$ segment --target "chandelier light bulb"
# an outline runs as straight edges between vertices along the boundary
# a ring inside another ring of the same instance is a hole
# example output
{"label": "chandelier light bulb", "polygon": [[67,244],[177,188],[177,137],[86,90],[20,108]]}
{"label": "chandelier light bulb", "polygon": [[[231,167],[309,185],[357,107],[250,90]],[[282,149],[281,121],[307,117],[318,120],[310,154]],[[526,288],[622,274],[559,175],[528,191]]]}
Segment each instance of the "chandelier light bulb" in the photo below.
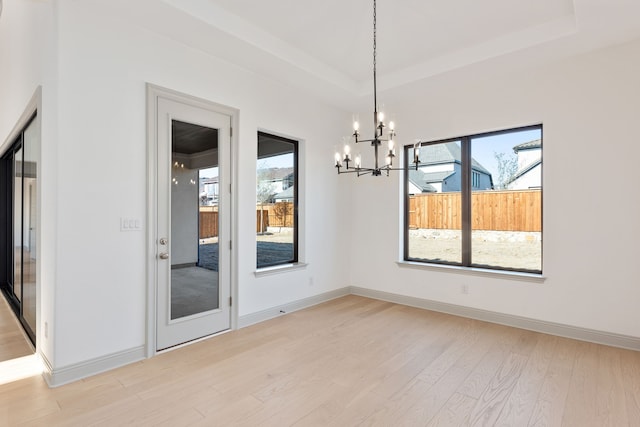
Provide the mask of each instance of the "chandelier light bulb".
{"label": "chandelier light bulb", "polygon": [[388,144],[388,148],[390,153],[393,152],[394,148],[394,143],[393,139],[389,139]]}
{"label": "chandelier light bulb", "polygon": [[353,122],[353,128],[356,133],[359,129],[359,123],[357,120]]}
{"label": "chandelier light bulb", "polygon": [[420,142],[419,140],[415,142],[414,147],[414,163],[419,163]]}
{"label": "chandelier light bulb", "polygon": [[379,113],[378,111],[378,119],[379,123],[383,123],[384,121],[384,112],[380,111]]}
{"label": "chandelier light bulb", "polygon": [[355,158],[355,165],[356,169],[359,169],[361,166],[361,160],[362,162],[361,155],[359,154],[357,154]]}
{"label": "chandelier light bulb", "polygon": [[341,166],[341,158],[340,153],[336,151],[335,156],[335,162],[336,166]]}
{"label": "chandelier light bulb", "polygon": [[395,127],[395,125],[394,121],[390,121],[389,123],[389,127],[390,131],[394,131]]}

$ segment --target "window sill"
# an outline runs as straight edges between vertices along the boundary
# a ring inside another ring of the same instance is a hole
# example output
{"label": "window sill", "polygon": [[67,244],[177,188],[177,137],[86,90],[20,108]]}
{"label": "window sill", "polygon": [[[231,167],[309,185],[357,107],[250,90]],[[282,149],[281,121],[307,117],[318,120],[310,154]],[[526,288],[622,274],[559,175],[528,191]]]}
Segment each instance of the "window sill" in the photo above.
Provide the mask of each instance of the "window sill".
{"label": "window sill", "polygon": [[543,283],[547,278],[540,274],[518,272],[510,271],[494,270],[472,267],[466,267],[427,263],[407,261],[396,261],[397,265],[402,268],[409,268],[445,272],[449,272],[457,274],[477,276],[497,278],[501,279],[525,281],[530,282]]}
{"label": "window sill", "polygon": [[257,269],[254,273],[256,277],[260,277],[277,274],[285,273],[291,271],[306,269],[308,264],[299,262],[297,263],[292,263],[273,266]]}

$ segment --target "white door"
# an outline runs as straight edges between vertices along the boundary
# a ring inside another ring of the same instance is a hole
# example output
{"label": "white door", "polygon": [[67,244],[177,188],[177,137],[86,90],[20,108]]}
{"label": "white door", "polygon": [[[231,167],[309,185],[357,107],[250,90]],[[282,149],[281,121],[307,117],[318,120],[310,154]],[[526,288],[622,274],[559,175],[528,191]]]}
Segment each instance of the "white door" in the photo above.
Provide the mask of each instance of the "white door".
{"label": "white door", "polygon": [[230,188],[231,150],[230,126],[232,117],[202,107],[160,97],[157,104],[157,180],[156,185],[157,215],[155,227],[156,256],[155,261],[157,289],[156,326],[156,349],[160,350],[225,330],[230,328],[230,205],[230,192],[221,190]]}

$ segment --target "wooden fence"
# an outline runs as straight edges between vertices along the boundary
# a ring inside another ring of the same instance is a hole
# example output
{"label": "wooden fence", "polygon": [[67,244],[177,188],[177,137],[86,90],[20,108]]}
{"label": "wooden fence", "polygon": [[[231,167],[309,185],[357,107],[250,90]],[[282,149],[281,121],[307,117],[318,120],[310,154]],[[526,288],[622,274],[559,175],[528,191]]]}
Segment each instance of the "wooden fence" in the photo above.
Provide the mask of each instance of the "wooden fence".
{"label": "wooden fence", "polygon": [[202,238],[218,237],[218,215],[217,206],[201,206],[199,214],[199,237]]}
{"label": "wooden fence", "polygon": [[279,202],[272,204],[266,204],[262,206],[264,212],[262,216],[263,228],[260,227],[261,215],[260,211],[261,207],[257,206],[256,217],[256,231],[260,232],[267,229],[267,227],[294,227],[293,202]]}
{"label": "wooden fence", "polygon": [[[471,220],[473,230],[518,231],[541,232],[541,190],[509,190],[507,191],[484,191],[472,192],[472,203]],[[461,229],[461,193],[430,193],[410,196],[409,205],[409,227],[415,229]]]}
{"label": "wooden fence", "polygon": [[[293,227],[293,202],[281,202],[273,204],[265,204],[263,207],[263,213],[261,217],[259,205],[256,210],[256,232],[266,231],[268,227]],[[207,206],[200,207],[199,234],[200,238],[218,237],[218,214],[217,207]],[[263,223],[261,228],[260,224],[261,218]]]}

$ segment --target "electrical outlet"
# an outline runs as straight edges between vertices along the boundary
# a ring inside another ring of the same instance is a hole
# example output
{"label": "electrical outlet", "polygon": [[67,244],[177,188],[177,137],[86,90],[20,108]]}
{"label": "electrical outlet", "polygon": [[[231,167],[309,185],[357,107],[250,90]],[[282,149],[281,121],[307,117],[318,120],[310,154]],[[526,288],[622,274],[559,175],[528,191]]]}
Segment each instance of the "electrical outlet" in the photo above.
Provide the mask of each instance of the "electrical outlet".
{"label": "electrical outlet", "polygon": [[468,284],[462,284],[461,287],[461,293],[467,295],[465,294],[469,294],[469,289]]}

